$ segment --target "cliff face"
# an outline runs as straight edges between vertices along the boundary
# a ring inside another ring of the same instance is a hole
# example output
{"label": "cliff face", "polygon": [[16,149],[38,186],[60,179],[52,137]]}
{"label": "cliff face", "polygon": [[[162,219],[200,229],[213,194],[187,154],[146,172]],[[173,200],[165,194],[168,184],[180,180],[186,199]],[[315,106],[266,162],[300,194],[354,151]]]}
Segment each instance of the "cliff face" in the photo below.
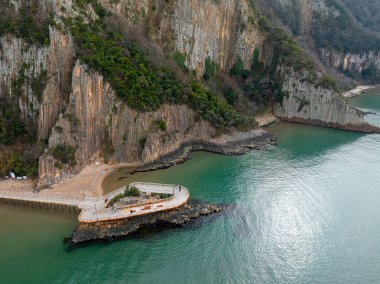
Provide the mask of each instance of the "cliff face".
{"label": "cliff face", "polygon": [[255,48],[261,49],[263,38],[255,27],[248,19],[254,15],[247,1],[232,1],[228,0],[214,1],[206,0],[208,1],[191,0],[189,1],[176,1],[173,16],[171,23],[175,38],[175,48],[184,54],[186,59],[186,64],[191,70],[196,70],[198,74],[202,74],[204,70],[205,61],[208,56],[219,65],[221,69],[228,70],[237,59],[241,58],[247,70],[252,62],[253,54]]}
{"label": "cliff face", "polygon": [[361,112],[349,106],[341,96],[334,91],[318,87],[308,82],[301,76],[289,70],[283,70],[283,75],[285,78],[282,88],[287,94],[282,103],[275,104],[274,109],[274,114],[281,119],[285,121],[309,124],[317,125],[354,131],[371,132],[379,132],[378,127],[373,127],[366,123]]}
{"label": "cliff face", "polygon": [[369,52],[365,52],[358,54],[347,53],[339,52],[335,50],[327,49],[320,49],[321,58],[322,62],[326,65],[342,71],[359,74],[371,67],[371,63],[376,69],[380,70],[380,52],[375,52],[373,51]]}
{"label": "cliff face", "polygon": [[[89,163],[100,159],[137,165],[148,164],[179,149],[184,144],[194,141],[209,141],[217,134],[215,129],[187,106],[179,104],[164,104],[156,111],[142,112],[132,109],[116,96],[114,91],[101,75],[75,60],[76,46],[69,32],[49,27],[49,45],[28,44],[23,40],[9,34],[0,37],[0,98],[16,100],[24,120],[29,122],[40,144],[48,143],[46,152],[39,159],[39,187],[46,187],[77,173]],[[205,62],[208,57],[227,73],[232,65],[241,57],[245,69],[249,69],[253,60],[254,49],[259,51],[259,61],[268,64],[273,56],[270,47],[264,44],[267,35],[258,29],[256,16],[248,1],[212,0],[167,1],[101,0],[102,5],[115,16],[121,25],[129,25],[131,29],[143,29],[147,38],[166,50],[169,56],[176,50],[183,55],[185,65],[200,77],[205,69]],[[349,129],[345,125],[355,125],[349,130],[359,130],[366,126],[360,113],[350,107],[335,93],[303,81],[301,75],[284,72],[283,90],[290,94],[282,103],[274,106],[274,113],[282,119]],[[60,16],[70,17],[80,15],[73,0],[40,1],[42,13],[52,13],[61,25]],[[52,156],[51,149],[64,145],[73,148],[76,165],[63,165]],[[310,33],[313,11],[325,7],[307,0],[302,7],[304,34]],[[92,6],[86,6],[86,15],[90,18],[97,18]],[[40,95],[33,86],[36,81],[44,83]],[[16,10],[20,9],[23,0],[14,1]],[[355,65],[354,58],[343,66]],[[329,55],[335,63],[339,55]],[[326,10],[328,14],[334,11]]]}
{"label": "cliff face", "polygon": [[[18,105],[21,111],[22,118],[37,132],[37,137],[41,140],[47,139],[51,133],[51,129],[60,112],[64,109],[67,91],[66,88],[74,54],[74,48],[73,43],[70,37],[65,35],[53,28],[49,29],[50,45],[46,46],[29,45],[22,40],[10,35],[0,36],[0,98],[5,98],[18,101]],[[42,94],[37,94],[32,87],[33,81],[45,80],[46,84],[42,90]],[[15,82],[20,82],[16,89]]]}
{"label": "cliff face", "polygon": [[[265,8],[269,6],[282,22],[287,25],[294,35],[299,37],[300,41],[305,43],[305,47],[315,53],[326,67],[331,68],[350,76],[357,80],[361,80],[366,83],[377,83],[380,79],[380,68],[379,51],[380,35],[372,30],[364,26],[357,20],[349,6],[347,6],[345,0],[333,0],[329,1],[321,0],[312,1],[306,0],[275,0],[264,4]],[[267,2],[262,0],[258,2]]]}
{"label": "cliff face", "polygon": [[164,105],[154,112],[147,112],[143,113],[130,109],[115,96],[114,92],[98,73],[91,71],[77,62],[73,70],[72,83],[73,92],[70,97],[70,103],[65,113],[60,115],[58,120],[49,139],[49,148],[53,148],[59,145],[68,145],[76,148],[75,155],[78,164],[75,169],[67,169],[59,170],[55,168],[54,160],[50,154],[46,153],[40,159],[40,186],[46,186],[56,182],[81,169],[89,162],[99,158],[101,152],[107,152],[112,155],[112,160],[116,162],[123,162],[137,165],[149,163],[176,150],[185,142],[200,140],[208,141],[215,134],[215,130],[207,123],[201,120],[194,112],[184,105]]}
{"label": "cliff face", "polygon": [[102,3],[110,10],[129,23],[145,27],[151,40],[155,40],[166,46],[171,50],[177,50],[183,54],[186,66],[191,70],[195,70],[198,76],[203,75],[206,57],[210,57],[223,70],[228,70],[238,58],[242,59],[246,68],[250,66],[255,48],[262,49],[263,38],[258,31],[253,22],[254,16],[248,1],[238,1],[222,0],[218,1],[208,0],[195,0],[183,1],[179,0],[163,1],[152,1],[120,0],[116,4],[111,1],[103,0]]}

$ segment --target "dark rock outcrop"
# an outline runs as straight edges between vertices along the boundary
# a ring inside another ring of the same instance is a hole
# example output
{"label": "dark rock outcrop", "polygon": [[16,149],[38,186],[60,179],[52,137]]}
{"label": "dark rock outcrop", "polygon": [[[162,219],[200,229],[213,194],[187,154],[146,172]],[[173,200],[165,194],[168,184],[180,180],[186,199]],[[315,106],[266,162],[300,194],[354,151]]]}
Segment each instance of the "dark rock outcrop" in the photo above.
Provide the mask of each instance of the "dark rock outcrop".
{"label": "dark rock outcrop", "polygon": [[165,211],[124,219],[112,221],[108,221],[89,223],[80,223],[72,235],[70,242],[70,247],[74,248],[80,244],[95,240],[111,240],[117,238],[124,237],[142,230],[148,229],[148,231],[156,230],[164,228],[182,226],[198,219],[204,217],[219,213],[227,206],[223,205],[216,205],[194,200],[174,210],[169,211]]}

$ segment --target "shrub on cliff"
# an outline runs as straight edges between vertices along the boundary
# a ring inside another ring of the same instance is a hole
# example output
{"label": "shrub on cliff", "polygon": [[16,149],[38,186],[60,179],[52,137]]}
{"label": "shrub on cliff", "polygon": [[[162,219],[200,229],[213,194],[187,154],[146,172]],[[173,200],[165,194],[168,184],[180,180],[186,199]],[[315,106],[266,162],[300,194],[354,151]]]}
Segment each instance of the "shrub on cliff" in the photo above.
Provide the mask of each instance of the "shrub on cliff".
{"label": "shrub on cliff", "polygon": [[160,119],[156,121],[156,124],[158,129],[164,131],[166,131],[166,122],[162,119]]}
{"label": "shrub on cliff", "polygon": [[230,75],[235,76],[242,76],[244,71],[244,64],[240,57],[234,64],[230,70]]}
{"label": "shrub on cliff", "polygon": [[210,79],[215,73],[219,68],[218,64],[211,59],[209,55],[205,60],[205,69],[204,74],[203,76],[206,81]]}
{"label": "shrub on cliff", "polygon": [[75,150],[72,146],[64,145],[58,145],[55,147],[50,149],[50,152],[54,158],[64,164],[68,164],[71,166],[75,166],[76,164],[75,154]]}

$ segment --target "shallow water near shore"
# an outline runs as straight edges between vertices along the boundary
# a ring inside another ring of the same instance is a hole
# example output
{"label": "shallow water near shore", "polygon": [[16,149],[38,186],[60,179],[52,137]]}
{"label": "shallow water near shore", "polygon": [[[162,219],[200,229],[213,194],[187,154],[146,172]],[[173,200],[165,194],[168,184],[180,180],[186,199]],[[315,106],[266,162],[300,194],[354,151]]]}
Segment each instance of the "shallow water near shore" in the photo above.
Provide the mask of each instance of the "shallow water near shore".
{"label": "shallow water near shore", "polygon": [[[67,253],[62,242],[63,238],[70,235],[75,226],[75,217],[64,213],[27,208],[0,205],[0,283],[238,283],[380,283],[380,135],[366,135],[310,126],[280,123],[269,129],[278,137],[278,146],[236,157],[229,157],[201,152],[193,153],[191,161],[165,170],[127,175],[122,171],[111,176],[105,181],[107,189],[111,190],[132,181],[144,181],[181,184],[189,188],[192,198],[211,202],[234,204],[236,208],[210,222],[190,228],[173,229],[145,236],[129,238],[108,244],[96,243]],[[380,96],[368,97],[363,95],[349,100],[363,109],[380,112]],[[376,97],[375,103],[370,101]]]}
{"label": "shallow water near shore", "polygon": [[370,89],[363,93],[355,97],[348,99],[348,100],[351,104],[356,106],[358,108],[366,112],[369,112],[370,114],[366,116],[366,120],[370,123],[375,125],[380,126],[380,114],[378,114],[380,107],[380,88],[376,88],[374,89]]}

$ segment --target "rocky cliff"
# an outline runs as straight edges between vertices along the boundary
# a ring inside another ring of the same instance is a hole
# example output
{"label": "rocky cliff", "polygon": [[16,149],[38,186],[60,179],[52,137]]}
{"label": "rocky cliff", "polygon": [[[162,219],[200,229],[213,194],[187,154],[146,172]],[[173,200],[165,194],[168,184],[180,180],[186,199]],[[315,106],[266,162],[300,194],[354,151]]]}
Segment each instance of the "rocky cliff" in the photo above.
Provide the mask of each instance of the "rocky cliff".
{"label": "rocky cliff", "polygon": [[[55,22],[49,26],[48,41],[41,44],[31,43],[11,33],[0,34],[0,98],[16,101],[24,121],[29,123],[28,131],[35,132],[36,142],[47,149],[39,160],[39,187],[46,187],[77,173],[92,161],[100,159],[111,162],[120,162],[138,166],[151,163],[176,151],[182,146],[194,142],[208,142],[220,134],[213,125],[201,116],[202,111],[195,111],[181,102],[161,104],[159,108],[149,111],[140,111],[132,108],[118,95],[105,78],[105,74],[95,70],[77,59],[79,53],[77,40],[62,17],[70,18],[79,16],[85,19],[82,25],[100,18],[90,1],[55,0],[51,1],[36,0],[42,12],[52,15]],[[144,39],[139,42],[154,44],[164,60],[171,57],[174,51],[183,55],[184,65],[191,71],[185,71],[181,80],[185,82],[200,79],[207,68],[206,59],[213,63],[235,90],[237,78],[228,77],[231,66],[240,59],[243,66],[239,67],[242,74],[256,61],[264,66],[270,65],[276,56],[268,41],[268,27],[248,1],[212,0],[167,1],[101,0],[101,4],[122,29],[122,35],[134,31]],[[283,91],[289,94],[282,103],[274,106],[275,114],[283,119],[360,131],[367,131],[361,114],[351,108],[334,92],[303,81],[299,73],[290,73],[280,83]],[[206,99],[211,99],[211,106],[221,99],[214,94],[203,92],[196,106],[204,110]],[[268,72],[259,85],[266,85],[273,80]],[[14,1],[13,8],[17,11],[21,9],[24,0]],[[185,88],[185,98],[195,96],[193,89]],[[307,33],[312,18],[306,18],[303,33]],[[314,4],[310,0],[303,8],[305,16],[311,14],[307,7]],[[210,89],[221,94],[215,81]],[[216,113],[210,112],[208,116],[215,117]],[[208,83],[202,80],[201,85]]]}
{"label": "rocky cliff", "polygon": [[178,149],[183,143],[194,140],[208,140],[215,135],[215,131],[210,125],[199,118],[194,112],[184,105],[164,105],[155,112],[138,112],[128,107],[115,96],[114,92],[98,73],[89,70],[78,62],[74,66],[72,78],[72,93],[70,97],[70,103],[65,113],[61,114],[52,130],[52,134],[49,139],[49,148],[53,148],[59,145],[67,145],[76,149],[75,157],[78,164],[74,170],[67,168],[61,171],[55,169],[54,159],[48,152],[40,158],[40,187],[44,184],[51,184],[52,180],[57,181],[71,173],[77,172],[94,159],[99,159],[105,152],[111,156],[112,161],[133,164],[149,163]]}
{"label": "rocky cliff", "polygon": [[345,72],[349,72],[355,74],[361,74],[367,70],[372,66],[376,69],[380,70],[380,52],[371,51],[357,54],[353,53],[346,53],[339,51],[328,49],[321,48],[320,52],[321,60],[327,66],[332,67],[338,70]]}
{"label": "rocky cliff", "polygon": [[255,48],[262,49],[263,38],[256,26],[252,9],[248,1],[234,1],[226,0],[216,1],[208,0],[204,1],[200,0],[143,1],[120,0],[115,4],[111,1],[103,0],[103,4],[128,23],[143,26],[148,32],[150,39],[159,42],[171,50],[176,50],[183,54],[186,66],[190,69],[196,71],[199,76],[203,75],[206,57],[210,57],[222,70],[228,70],[238,58],[242,59],[247,69],[252,62],[252,56]]}
{"label": "rocky cliff", "polygon": [[[18,101],[18,106],[21,111],[21,116],[36,133],[39,140],[43,140],[48,139],[52,128],[60,112],[64,110],[65,101],[67,100],[67,86],[69,74],[71,71],[74,54],[74,47],[71,37],[62,33],[54,28],[50,28],[49,32],[50,44],[46,46],[30,45],[23,40],[10,35],[0,36],[0,98],[10,98]],[[43,82],[42,89],[37,91],[33,89],[33,84]]]}
{"label": "rocky cliff", "polygon": [[347,0],[333,0],[329,1],[319,0],[315,1],[303,0],[296,1],[290,0],[285,0],[265,1],[259,0],[267,13],[270,14],[269,10],[284,23],[299,40],[304,43],[304,47],[317,55],[322,63],[327,67],[343,73],[354,79],[367,83],[376,83],[380,81],[380,63],[379,59],[380,39],[380,35],[376,32],[362,25],[355,16],[355,11],[351,11],[352,7],[346,4]]}
{"label": "rocky cliff", "polygon": [[252,61],[254,49],[262,47],[263,36],[259,32],[252,22],[253,12],[247,1],[232,1],[228,0],[214,1],[207,1],[191,0],[189,1],[177,1],[174,5],[174,11],[171,24],[175,37],[175,48],[184,54],[186,59],[186,64],[190,69],[195,70],[200,74],[203,74],[206,59],[208,56],[219,65],[221,69],[228,70],[236,60],[240,57],[248,69]]}
{"label": "rocky cliff", "polygon": [[353,131],[368,132],[380,132],[379,128],[372,126],[366,123],[361,112],[349,106],[343,98],[333,90],[329,90],[315,85],[307,81],[304,77],[289,70],[283,69],[282,74],[285,78],[282,87],[283,91],[287,93],[282,103],[278,103],[274,105],[274,114],[281,119],[285,121],[323,126]]}

